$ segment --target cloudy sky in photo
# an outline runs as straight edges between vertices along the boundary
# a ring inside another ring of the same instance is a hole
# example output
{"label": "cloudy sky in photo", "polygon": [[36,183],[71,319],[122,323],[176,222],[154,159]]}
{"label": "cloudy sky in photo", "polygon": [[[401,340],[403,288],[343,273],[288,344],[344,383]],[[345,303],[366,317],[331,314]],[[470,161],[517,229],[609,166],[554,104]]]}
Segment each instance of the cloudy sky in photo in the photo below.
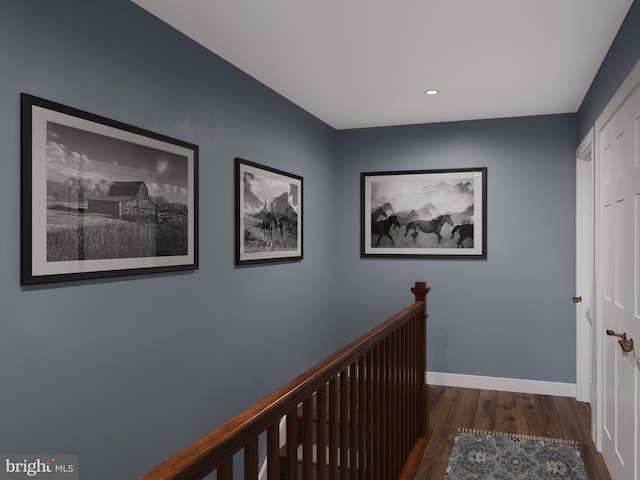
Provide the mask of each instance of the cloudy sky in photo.
{"label": "cloudy sky in photo", "polygon": [[170,202],[188,204],[188,159],[184,156],[142,145],[52,122],[47,122],[47,180],[63,183],[69,178],[81,178],[97,186],[103,179],[109,183],[116,181],[145,181],[150,195],[163,197]]}

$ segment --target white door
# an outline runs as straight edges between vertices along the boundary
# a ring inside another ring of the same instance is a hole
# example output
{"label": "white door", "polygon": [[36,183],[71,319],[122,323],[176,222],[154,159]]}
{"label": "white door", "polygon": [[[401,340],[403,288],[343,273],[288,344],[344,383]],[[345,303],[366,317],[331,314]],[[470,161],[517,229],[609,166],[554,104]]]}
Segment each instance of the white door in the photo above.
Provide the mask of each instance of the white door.
{"label": "white door", "polygon": [[640,374],[638,358],[631,344],[632,338],[640,349],[640,81],[640,63],[610,103],[596,123],[597,175],[597,216],[596,223],[598,247],[596,286],[598,309],[598,337],[601,341],[601,384],[601,442],[602,452],[613,480],[640,480],[638,469],[639,430]]}

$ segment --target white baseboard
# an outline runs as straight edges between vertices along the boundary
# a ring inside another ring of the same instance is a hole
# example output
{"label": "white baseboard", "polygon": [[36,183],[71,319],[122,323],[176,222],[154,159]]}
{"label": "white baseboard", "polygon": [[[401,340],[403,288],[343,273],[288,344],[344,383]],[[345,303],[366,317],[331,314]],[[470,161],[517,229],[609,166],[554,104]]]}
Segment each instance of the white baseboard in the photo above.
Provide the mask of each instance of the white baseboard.
{"label": "white baseboard", "polygon": [[576,385],[573,383],[566,383],[517,379],[468,375],[433,372],[427,372],[427,384],[434,385],[481,389],[513,392],[559,396],[568,397],[576,397]]}

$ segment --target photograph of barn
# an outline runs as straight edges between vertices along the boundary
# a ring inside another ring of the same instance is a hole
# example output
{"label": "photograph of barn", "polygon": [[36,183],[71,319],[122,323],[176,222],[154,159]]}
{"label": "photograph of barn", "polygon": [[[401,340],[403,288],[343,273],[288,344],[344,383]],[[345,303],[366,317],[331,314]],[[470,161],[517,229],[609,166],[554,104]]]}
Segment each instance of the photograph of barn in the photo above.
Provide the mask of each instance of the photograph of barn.
{"label": "photograph of barn", "polygon": [[144,181],[138,181],[134,182],[113,182],[107,195],[103,197],[93,198],[88,198],[88,212],[108,215],[120,218],[126,215],[132,215],[142,213],[152,214],[155,209],[155,205],[150,199],[148,190]]}
{"label": "photograph of barn", "polygon": [[47,192],[46,258],[48,262],[175,256],[187,254],[189,242],[189,203],[188,162],[185,156],[62,123],[49,121],[47,125],[46,178]]}

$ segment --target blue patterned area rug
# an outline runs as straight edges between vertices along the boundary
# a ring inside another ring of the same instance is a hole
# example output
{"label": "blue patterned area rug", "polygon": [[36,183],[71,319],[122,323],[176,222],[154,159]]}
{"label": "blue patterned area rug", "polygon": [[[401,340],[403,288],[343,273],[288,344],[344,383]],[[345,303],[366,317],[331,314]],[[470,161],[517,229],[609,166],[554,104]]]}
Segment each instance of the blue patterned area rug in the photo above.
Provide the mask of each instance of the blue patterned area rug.
{"label": "blue patterned area rug", "polygon": [[585,468],[577,443],[573,441],[464,429],[458,429],[446,471],[445,480],[588,480]]}

